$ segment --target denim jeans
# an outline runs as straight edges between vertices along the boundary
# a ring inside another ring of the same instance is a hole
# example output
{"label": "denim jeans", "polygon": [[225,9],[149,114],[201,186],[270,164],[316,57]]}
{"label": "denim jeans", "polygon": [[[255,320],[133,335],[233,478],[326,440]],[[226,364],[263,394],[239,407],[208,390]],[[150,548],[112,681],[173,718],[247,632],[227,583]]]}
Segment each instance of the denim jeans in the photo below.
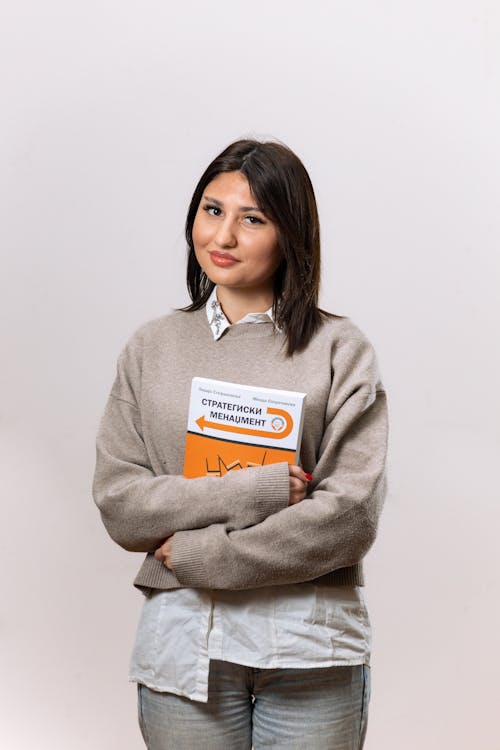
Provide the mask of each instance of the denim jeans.
{"label": "denim jeans", "polygon": [[367,665],[329,667],[309,669],[258,669],[212,659],[210,663],[208,704],[167,693],[154,691],[143,685],[138,684],[138,706],[140,727],[148,750],[247,750],[260,748],[323,750],[361,750],[365,738],[370,690],[370,669]]}

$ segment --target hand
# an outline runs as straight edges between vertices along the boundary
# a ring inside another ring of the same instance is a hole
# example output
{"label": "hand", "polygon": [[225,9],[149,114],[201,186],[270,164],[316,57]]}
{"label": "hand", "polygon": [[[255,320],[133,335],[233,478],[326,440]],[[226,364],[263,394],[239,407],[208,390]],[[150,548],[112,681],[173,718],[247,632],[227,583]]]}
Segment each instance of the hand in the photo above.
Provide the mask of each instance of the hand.
{"label": "hand", "polygon": [[171,557],[172,551],[172,540],[174,535],[170,535],[165,541],[154,553],[154,557],[165,565],[168,569],[173,570]]}
{"label": "hand", "polygon": [[297,504],[306,497],[307,488],[307,484],[312,478],[310,474],[306,474],[301,467],[293,465],[289,466],[290,485],[289,492],[290,496],[289,501],[289,505]]}

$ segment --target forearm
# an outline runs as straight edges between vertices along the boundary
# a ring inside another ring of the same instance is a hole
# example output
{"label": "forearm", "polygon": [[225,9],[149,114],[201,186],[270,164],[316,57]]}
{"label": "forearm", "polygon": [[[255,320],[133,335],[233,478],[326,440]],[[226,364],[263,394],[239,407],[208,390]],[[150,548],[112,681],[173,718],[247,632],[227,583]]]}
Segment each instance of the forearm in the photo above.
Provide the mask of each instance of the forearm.
{"label": "forearm", "polygon": [[260,522],[268,516],[287,506],[289,499],[289,473],[287,463],[282,463],[230,472],[223,477],[202,477],[194,479],[171,475],[156,476],[152,471],[140,431],[140,416],[136,406],[111,396],[102,420],[97,440],[97,455],[93,491],[95,501],[101,512],[103,522],[109,534],[119,544],[130,551],[152,551],[169,535],[186,529],[193,530],[220,523],[228,530],[241,529]]}
{"label": "forearm", "polygon": [[316,482],[311,496],[300,503],[283,509],[257,525],[243,530],[230,531],[219,523],[204,529],[179,532],[172,539],[172,567],[179,581],[184,586],[237,589],[310,580],[337,569],[355,564],[363,558],[375,539],[379,517],[386,490],[387,415],[385,394],[382,390],[372,395],[366,390],[354,395],[344,408],[342,419],[344,427],[335,435],[335,427],[314,471]]}
{"label": "forearm", "polygon": [[278,513],[259,524],[245,530],[229,532],[221,523],[210,528],[176,533],[172,540],[172,567],[179,581],[183,586],[231,589],[242,589],[307,581],[337,569],[350,566],[362,560],[375,539],[378,520],[377,506],[381,506],[385,490],[385,480],[382,476],[370,500],[342,512],[311,498]]}

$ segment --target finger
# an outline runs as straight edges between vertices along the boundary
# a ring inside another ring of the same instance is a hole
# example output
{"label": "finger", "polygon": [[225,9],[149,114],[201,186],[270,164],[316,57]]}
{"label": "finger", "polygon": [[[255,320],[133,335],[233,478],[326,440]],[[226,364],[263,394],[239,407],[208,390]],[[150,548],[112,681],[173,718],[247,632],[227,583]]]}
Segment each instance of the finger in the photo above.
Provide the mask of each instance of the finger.
{"label": "finger", "polygon": [[311,475],[306,473],[301,467],[295,465],[291,465],[289,469],[289,474],[300,479],[305,482],[309,481],[313,478]]}
{"label": "finger", "polygon": [[289,495],[289,505],[295,504],[299,502],[305,498],[307,493],[307,482],[306,482],[299,478],[290,476]]}
{"label": "finger", "polygon": [[306,495],[306,487],[303,485],[299,485],[301,486],[298,486],[292,490],[292,494],[297,495],[301,497],[305,497]]}

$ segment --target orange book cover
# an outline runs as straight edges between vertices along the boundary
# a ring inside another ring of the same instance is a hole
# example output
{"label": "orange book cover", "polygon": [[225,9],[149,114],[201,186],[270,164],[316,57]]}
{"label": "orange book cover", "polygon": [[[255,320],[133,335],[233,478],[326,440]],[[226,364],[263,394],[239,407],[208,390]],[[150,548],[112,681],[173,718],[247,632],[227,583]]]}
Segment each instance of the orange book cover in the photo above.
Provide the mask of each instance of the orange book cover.
{"label": "orange book cover", "polygon": [[251,386],[204,378],[196,377],[192,380],[184,465],[184,476],[191,478],[208,475],[221,476],[233,470],[283,461],[293,464],[297,463],[303,426],[305,393]]}

